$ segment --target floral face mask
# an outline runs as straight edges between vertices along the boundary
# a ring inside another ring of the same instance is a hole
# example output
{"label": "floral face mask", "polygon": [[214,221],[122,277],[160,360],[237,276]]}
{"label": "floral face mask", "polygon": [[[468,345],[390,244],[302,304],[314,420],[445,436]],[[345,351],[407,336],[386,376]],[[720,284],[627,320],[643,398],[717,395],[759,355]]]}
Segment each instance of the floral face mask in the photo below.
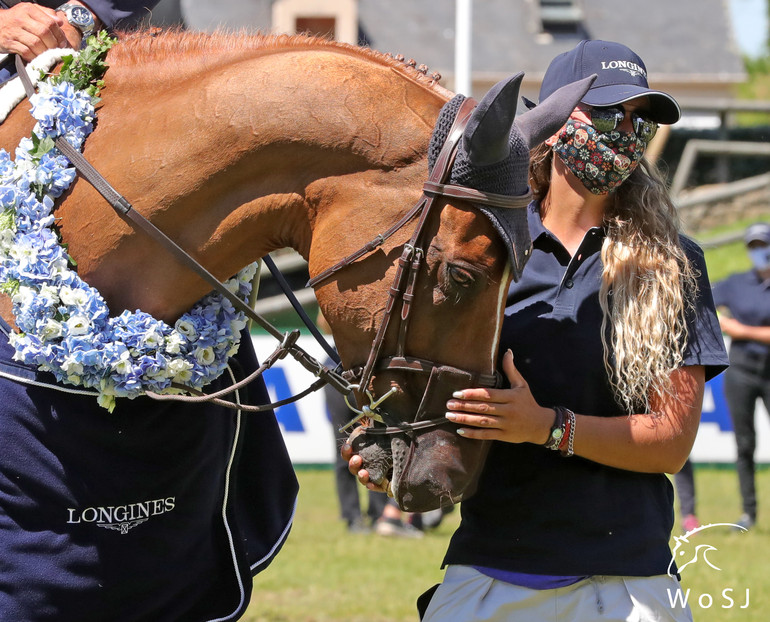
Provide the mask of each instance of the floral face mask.
{"label": "floral face mask", "polygon": [[570,171],[593,193],[599,195],[607,194],[624,182],[637,166],[646,148],[646,143],[634,133],[615,130],[607,133],[599,133],[592,125],[570,118],[560,133],[553,149]]}

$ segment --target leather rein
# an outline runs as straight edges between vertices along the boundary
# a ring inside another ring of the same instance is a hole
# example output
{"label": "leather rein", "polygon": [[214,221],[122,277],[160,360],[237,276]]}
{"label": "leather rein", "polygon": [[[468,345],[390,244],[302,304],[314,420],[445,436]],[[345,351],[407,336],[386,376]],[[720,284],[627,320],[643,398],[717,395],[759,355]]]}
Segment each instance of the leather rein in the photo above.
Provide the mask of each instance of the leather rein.
{"label": "leather rein", "polygon": [[[364,417],[387,423],[386,427],[367,427],[368,434],[394,434],[440,425],[447,421],[444,417],[408,423],[396,421],[378,407],[396,388],[376,400],[368,388],[375,370],[392,370],[431,375],[438,370],[443,374],[461,373],[476,386],[494,387],[499,385],[499,374],[479,374],[455,369],[405,355],[406,335],[417,275],[425,254],[420,244],[428,217],[437,197],[454,198],[495,207],[523,208],[530,202],[531,194],[514,197],[489,193],[447,183],[464,129],[477,102],[469,97],[463,101],[419,201],[403,218],[357,251],[311,279],[307,285],[315,286],[374,250],[419,214],[419,219],[409,242],[405,244],[389,294],[385,312],[364,367],[343,372],[325,366],[296,344],[300,334],[298,328],[284,334],[229,290],[196,260],[141,214],[74,148],[62,137],[55,139],[55,145],[77,170],[102,196],[117,213],[150,236],[184,265],[193,271],[249,318],[279,341],[279,345],[261,364],[259,368],[241,380],[218,392],[207,394],[183,385],[171,385],[192,395],[169,395],[146,392],[147,397],[160,401],[207,402],[249,412],[263,412],[296,401],[328,384],[346,397],[356,389],[370,401],[359,410],[347,404],[358,415],[343,428],[347,428]],[[309,388],[299,394],[272,404],[256,406],[231,402],[223,398],[250,383],[288,354],[318,379]],[[402,301],[400,317],[401,322],[395,356],[381,358],[380,354],[398,299]],[[29,98],[36,92],[28,76],[20,57],[16,56],[16,68]],[[338,357],[327,344],[322,345],[337,363]]]}

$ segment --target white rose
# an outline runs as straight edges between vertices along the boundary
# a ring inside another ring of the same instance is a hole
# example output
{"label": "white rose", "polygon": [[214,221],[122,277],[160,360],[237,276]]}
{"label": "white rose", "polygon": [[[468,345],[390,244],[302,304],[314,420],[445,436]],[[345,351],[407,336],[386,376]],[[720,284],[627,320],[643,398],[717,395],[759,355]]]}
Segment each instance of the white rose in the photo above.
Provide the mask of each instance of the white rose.
{"label": "white rose", "polygon": [[144,335],[142,339],[143,344],[150,348],[158,348],[163,341],[163,335],[156,331],[152,330]]}
{"label": "white rose", "polygon": [[150,379],[158,379],[162,380],[170,377],[168,369],[164,368],[157,369],[149,369],[145,372],[145,376]]}
{"label": "white rose", "polygon": [[174,332],[165,339],[166,347],[165,346],[166,351],[170,354],[178,354],[180,351],[180,347],[183,341],[178,333]]}
{"label": "white rose", "polygon": [[175,324],[175,329],[189,340],[193,340],[198,337],[194,326],[192,322],[185,320],[179,319]]}
{"label": "white rose", "polygon": [[68,333],[72,335],[83,335],[89,332],[91,328],[91,321],[85,316],[77,314],[70,317],[66,322],[68,329]]}
{"label": "white rose", "polygon": [[36,295],[35,289],[27,286],[21,285],[13,296],[11,301],[15,304],[20,305],[25,305],[30,304]]}
{"label": "white rose", "polygon": [[62,303],[69,306],[74,306],[78,305],[79,297],[77,293],[79,291],[68,286],[62,286],[59,292],[59,295]]}
{"label": "white rose", "polygon": [[13,244],[15,233],[12,229],[2,229],[0,232],[0,248],[4,253],[8,253]]}
{"label": "white rose", "polygon": [[52,305],[58,304],[59,300],[58,290],[56,287],[49,285],[43,285],[40,289],[40,296],[47,298],[51,300]]}
{"label": "white rose", "polygon": [[192,368],[192,364],[180,358],[170,360],[168,367],[169,376],[171,376],[174,382],[184,383],[190,380],[192,376],[191,370]]}
{"label": "white rose", "polygon": [[238,276],[239,280],[243,282],[251,282],[256,274],[259,267],[259,262],[254,262],[245,268]]}
{"label": "white rose", "polygon": [[230,325],[231,330],[233,334],[237,336],[243,329],[247,325],[247,321],[244,319],[236,319],[231,320]]}
{"label": "white rose", "polygon": [[68,270],[68,264],[66,258],[57,258],[52,262],[51,267],[51,275],[60,275],[64,273]]}
{"label": "white rose", "polygon": [[64,358],[61,364],[61,370],[69,376],[83,373],[83,365],[75,360],[70,355]]}
{"label": "white rose", "polygon": [[18,261],[30,259],[30,263],[34,263],[34,261],[37,256],[37,249],[30,246],[24,246],[16,244],[11,249],[10,247],[9,252],[10,256]]}
{"label": "white rose", "polygon": [[215,355],[214,351],[212,347],[207,347],[202,349],[197,347],[194,353],[197,360],[199,364],[204,365],[211,365],[215,359]]}
{"label": "white rose", "polygon": [[60,322],[49,318],[46,323],[41,332],[41,336],[43,340],[55,339],[61,336],[63,332],[63,328]]}
{"label": "white rose", "polygon": [[127,375],[132,371],[132,367],[130,359],[130,353],[127,351],[122,352],[118,361],[114,362],[111,366],[114,371],[120,375]]}

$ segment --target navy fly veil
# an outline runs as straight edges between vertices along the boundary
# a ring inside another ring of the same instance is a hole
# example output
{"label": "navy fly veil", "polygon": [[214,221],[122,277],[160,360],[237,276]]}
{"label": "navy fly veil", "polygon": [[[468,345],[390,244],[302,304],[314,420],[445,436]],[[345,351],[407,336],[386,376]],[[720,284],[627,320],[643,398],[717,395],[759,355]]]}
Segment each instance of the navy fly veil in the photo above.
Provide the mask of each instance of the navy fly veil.
{"label": "navy fly veil", "polygon": [[[512,196],[520,196],[528,193],[528,174],[529,148],[524,138],[519,132],[511,131],[509,141],[510,151],[507,159],[485,166],[480,166],[472,164],[461,140],[448,183],[471,188],[490,193]],[[474,202],[474,207],[486,215],[496,230],[502,237],[507,247],[513,270],[513,277],[517,282],[529,255],[531,244],[525,208],[499,208]],[[445,142],[452,124],[465,97],[458,94],[443,106],[438,119],[430,142],[428,151],[429,171],[432,171],[439,153]]]}

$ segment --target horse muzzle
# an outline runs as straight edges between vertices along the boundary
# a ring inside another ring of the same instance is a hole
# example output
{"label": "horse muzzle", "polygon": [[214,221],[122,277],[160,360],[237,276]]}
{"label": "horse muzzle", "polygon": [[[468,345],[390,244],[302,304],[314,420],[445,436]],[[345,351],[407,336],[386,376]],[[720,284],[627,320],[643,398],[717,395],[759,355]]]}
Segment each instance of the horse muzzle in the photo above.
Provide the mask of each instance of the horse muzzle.
{"label": "horse muzzle", "polygon": [[412,512],[423,512],[458,503],[473,494],[491,442],[464,438],[455,433],[459,426],[445,419],[446,403],[455,391],[476,386],[497,386],[500,377],[476,374],[448,366],[432,366],[424,393],[413,422],[381,427],[377,425],[357,428],[348,439],[354,451],[361,456],[372,481],[380,485],[387,479],[390,483],[390,489],[401,510]]}

